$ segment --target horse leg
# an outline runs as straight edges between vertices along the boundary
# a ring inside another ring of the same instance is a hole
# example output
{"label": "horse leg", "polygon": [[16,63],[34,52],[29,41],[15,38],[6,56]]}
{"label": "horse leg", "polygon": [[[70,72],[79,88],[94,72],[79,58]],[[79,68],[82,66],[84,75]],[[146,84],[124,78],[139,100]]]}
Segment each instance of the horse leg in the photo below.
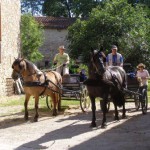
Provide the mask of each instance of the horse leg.
{"label": "horse leg", "polygon": [[107,107],[107,103],[108,99],[107,101],[108,98],[107,97],[103,98],[103,100],[101,102],[102,106],[101,104],[102,108],[101,108],[103,113],[103,117],[102,121],[101,128],[106,128],[107,124],[106,126],[106,119]]}
{"label": "horse leg", "polygon": [[90,96],[91,102],[92,107],[91,105],[92,113],[92,121],[90,127],[96,127],[96,118],[95,111],[96,111],[95,98]]}
{"label": "horse leg", "polygon": [[39,100],[39,96],[36,96],[35,99],[35,111],[34,122],[37,122],[38,120],[39,115],[38,112],[38,108]]}
{"label": "horse leg", "polygon": [[25,120],[28,120],[28,104],[30,97],[31,96],[26,94],[25,97],[24,107],[25,109],[25,115],[24,116]]}
{"label": "horse leg", "polygon": [[57,98],[55,93],[53,93],[51,97],[52,98],[53,106],[53,110],[52,114],[53,116],[57,116],[57,105],[58,103]]}
{"label": "horse leg", "polygon": [[61,109],[61,95],[59,94],[57,94],[58,104],[58,111],[62,110]]}
{"label": "horse leg", "polygon": [[119,120],[118,111],[117,106],[118,105],[114,104],[115,110],[115,116],[114,120]]}
{"label": "horse leg", "polygon": [[123,107],[122,119],[126,118],[126,113],[125,104],[124,102]]}

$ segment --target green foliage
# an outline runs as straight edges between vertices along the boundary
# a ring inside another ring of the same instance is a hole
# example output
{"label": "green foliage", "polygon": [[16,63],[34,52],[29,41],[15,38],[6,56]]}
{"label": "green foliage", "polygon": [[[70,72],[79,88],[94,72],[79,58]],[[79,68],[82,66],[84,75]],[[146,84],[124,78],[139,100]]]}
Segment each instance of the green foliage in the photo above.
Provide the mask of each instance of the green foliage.
{"label": "green foliage", "polygon": [[21,20],[21,39],[22,56],[33,62],[40,60],[44,57],[43,56],[39,51],[38,49],[41,45],[43,41],[43,34],[42,27],[35,21],[34,17],[30,16],[32,15],[27,14],[26,15],[22,15]]}
{"label": "green foliage", "polygon": [[149,65],[150,47],[150,34],[149,30],[150,26],[150,21],[146,13],[140,5],[133,7],[129,4],[128,4],[127,0],[106,0],[100,5],[96,8],[92,10],[91,14],[88,20],[83,21],[78,19],[75,24],[74,24],[69,28],[68,39],[70,43],[69,47],[71,51],[70,57],[76,58],[80,55],[84,56],[83,57],[85,62],[89,62],[89,54],[91,47],[98,49],[103,48],[106,54],[110,52],[110,48],[112,44],[118,44],[119,52],[122,53],[126,62],[129,62],[136,66],[140,62],[144,62],[147,66]]}
{"label": "green foliage", "polygon": [[128,3],[132,4],[134,6],[138,4],[144,4],[145,5],[150,6],[150,1],[148,0],[128,0]]}
{"label": "green foliage", "polygon": [[82,69],[84,69],[86,72],[87,75],[88,69],[87,65],[86,65],[82,63],[76,63],[75,60],[71,59],[69,65],[69,69],[72,73],[77,74],[79,74]]}
{"label": "green foliage", "polygon": [[61,17],[63,16],[64,17],[71,17],[70,11],[71,7],[70,9],[71,5],[70,7],[70,1],[64,0],[45,0],[45,2],[44,2],[42,10],[43,14],[48,15],[46,16]]}
{"label": "green foliage", "polygon": [[62,16],[65,17],[88,17],[93,7],[94,9],[100,2],[101,1],[89,0],[45,0],[44,4],[43,5],[43,14],[48,15],[46,16],[62,17]]}
{"label": "green foliage", "polygon": [[31,13],[33,15],[38,15],[42,13],[41,8],[45,0],[21,0],[21,13],[24,14]]}
{"label": "green foliage", "polygon": [[[150,80],[148,80],[148,90],[150,93]],[[150,95],[150,94],[149,93],[149,95]]]}
{"label": "green foliage", "polygon": [[79,17],[79,16],[83,18],[85,17],[89,17],[89,15],[93,8],[95,8],[100,2],[101,1],[89,0],[73,0],[72,3],[72,9],[71,10],[73,14],[75,17]]}

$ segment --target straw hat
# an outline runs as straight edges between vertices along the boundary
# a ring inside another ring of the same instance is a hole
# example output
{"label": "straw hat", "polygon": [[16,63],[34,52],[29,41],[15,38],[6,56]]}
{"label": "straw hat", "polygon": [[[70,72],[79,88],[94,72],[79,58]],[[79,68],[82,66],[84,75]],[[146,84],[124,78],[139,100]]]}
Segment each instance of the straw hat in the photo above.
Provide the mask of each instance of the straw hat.
{"label": "straw hat", "polygon": [[141,64],[138,64],[137,68],[141,67],[145,68],[145,65],[143,63],[139,63]]}
{"label": "straw hat", "polygon": [[62,49],[65,50],[65,49],[64,45],[62,45],[58,47],[60,48],[58,49]]}

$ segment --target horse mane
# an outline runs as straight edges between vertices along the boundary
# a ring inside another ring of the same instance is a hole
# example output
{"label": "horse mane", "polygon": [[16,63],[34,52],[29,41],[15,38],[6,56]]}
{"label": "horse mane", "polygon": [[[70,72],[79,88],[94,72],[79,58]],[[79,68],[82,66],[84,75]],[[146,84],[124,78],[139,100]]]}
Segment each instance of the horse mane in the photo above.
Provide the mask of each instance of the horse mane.
{"label": "horse mane", "polygon": [[30,61],[26,59],[23,60],[26,62],[26,68],[29,70],[34,67],[32,66],[36,64],[34,64]]}

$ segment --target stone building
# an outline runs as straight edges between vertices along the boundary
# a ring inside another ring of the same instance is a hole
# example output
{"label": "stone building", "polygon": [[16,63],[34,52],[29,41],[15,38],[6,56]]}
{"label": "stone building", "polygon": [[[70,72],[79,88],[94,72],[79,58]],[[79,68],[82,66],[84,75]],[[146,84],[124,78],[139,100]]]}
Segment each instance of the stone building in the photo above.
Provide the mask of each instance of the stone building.
{"label": "stone building", "polygon": [[70,51],[67,48],[68,43],[67,38],[68,31],[67,28],[74,23],[76,19],[74,18],[54,17],[35,17],[35,18],[38,22],[39,23],[43,25],[44,29],[44,41],[43,45],[39,48],[40,52],[44,55],[44,57],[43,61],[39,63],[39,67],[43,67],[44,66],[46,62],[52,62],[54,55],[58,52],[58,48],[60,45],[64,45],[66,47],[66,51]]}
{"label": "stone building", "polygon": [[20,21],[21,17],[20,6],[20,0],[0,0],[0,97],[4,96],[8,96],[13,94],[13,81],[11,78],[12,69],[11,67],[14,60],[14,57],[18,57],[18,56],[20,49]]}

